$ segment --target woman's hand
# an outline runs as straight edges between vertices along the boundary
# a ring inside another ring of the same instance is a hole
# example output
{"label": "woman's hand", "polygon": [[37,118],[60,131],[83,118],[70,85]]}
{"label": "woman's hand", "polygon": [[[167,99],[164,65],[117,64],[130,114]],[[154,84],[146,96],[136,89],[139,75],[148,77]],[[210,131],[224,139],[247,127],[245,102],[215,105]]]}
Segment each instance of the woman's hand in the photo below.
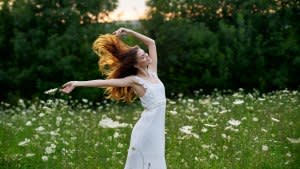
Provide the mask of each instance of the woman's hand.
{"label": "woman's hand", "polygon": [[119,36],[127,35],[128,33],[132,32],[132,30],[125,28],[121,28],[123,27],[120,28],[114,32],[113,33],[114,35]]}
{"label": "woman's hand", "polygon": [[67,94],[71,92],[75,89],[76,85],[76,81],[71,81],[66,83],[65,83],[60,90],[62,92]]}

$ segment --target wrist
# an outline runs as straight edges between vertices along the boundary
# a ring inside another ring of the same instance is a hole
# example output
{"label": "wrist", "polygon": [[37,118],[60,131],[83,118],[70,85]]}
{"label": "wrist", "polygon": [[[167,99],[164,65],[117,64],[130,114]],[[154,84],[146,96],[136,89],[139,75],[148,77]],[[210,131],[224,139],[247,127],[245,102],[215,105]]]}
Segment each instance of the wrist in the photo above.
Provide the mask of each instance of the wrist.
{"label": "wrist", "polygon": [[74,81],[73,84],[74,87],[79,87],[80,86],[80,82],[78,81]]}
{"label": "wrist", "polygon": [[133,33],[134,35],[134,31],[130,29],[127,29],[127,33],[132,35]]}

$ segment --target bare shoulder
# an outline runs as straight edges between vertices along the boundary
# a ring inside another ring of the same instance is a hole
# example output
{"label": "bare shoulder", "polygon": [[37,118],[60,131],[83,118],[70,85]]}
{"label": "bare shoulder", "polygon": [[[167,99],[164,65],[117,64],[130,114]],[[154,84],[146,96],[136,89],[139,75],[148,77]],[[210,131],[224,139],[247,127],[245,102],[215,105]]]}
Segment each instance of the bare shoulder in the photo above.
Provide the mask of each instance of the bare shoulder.
{"label": "bare shoulder", "polygon": [[125,78],[129,81],[130,81],[132,85],[135,85],[139,83],[138,78],[136,75],[131,75],[126,77]]}
{"label": "bare shoulder", "polygon": [[133,87],[137,85],[139,83],[137,78],[136,75],[132,75],[122,78],[126,81],[128,81],[126,82],[130,85],[129,86]]}

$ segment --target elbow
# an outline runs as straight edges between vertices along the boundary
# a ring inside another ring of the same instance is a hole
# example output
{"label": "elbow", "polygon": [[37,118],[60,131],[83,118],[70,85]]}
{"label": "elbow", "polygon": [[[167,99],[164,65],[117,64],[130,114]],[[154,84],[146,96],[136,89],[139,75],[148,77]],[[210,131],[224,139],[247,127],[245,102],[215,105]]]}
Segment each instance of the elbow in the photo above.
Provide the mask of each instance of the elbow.
{"label": "elbow", "polygon": [[155,40],[154,39],[150,39],[150,43],[154,43],[155,45]]}
{"label": "elbow", "polygon": [[155,40],[151,39],[149,39],[149,41],[147,43],[148,46],[155,45]]}

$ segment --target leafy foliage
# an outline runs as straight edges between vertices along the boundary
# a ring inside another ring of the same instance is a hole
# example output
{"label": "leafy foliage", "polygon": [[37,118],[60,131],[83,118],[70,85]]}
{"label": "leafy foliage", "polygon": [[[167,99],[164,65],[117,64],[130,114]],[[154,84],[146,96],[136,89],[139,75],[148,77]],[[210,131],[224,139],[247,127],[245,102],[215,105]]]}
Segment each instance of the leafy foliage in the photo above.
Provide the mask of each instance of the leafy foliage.
{"label": "leafy foliage", "polygon": [[257,0],[245,1],[238,0],[234,1],[210,1],[205,0],[191,1],[183,0],[179,1],[171,0],[164,1],[160,0],[151,0],[147,2],[151,9],[149,15],[149,20],[144,23],[150,34],[156,38],[159,49],[161,75],[169,87],[169,92],[183,91],[187,92],[200,88],[210,90],[214,88],[227,88],[236,89],[241,87],[247,89],[251,89],[256,88],[262,91],[267,91],[285,88],[298,88],[300,83],[298,76],[300,68],[295,67],[298,63],[300,51],[299,44],[299,24],[296,20],[299,15],[300,3],[295,1],[259,1]]}
{"label": "leafy foliage", "polygon": [[[66,81],[77,79],[82,80],[85,78],[99,78],[97,64],[97,57],[92,53],[91,46],[92,41],[101,33],[107,32],[107,28],[111,31],[111,25],[93,24],[100,18],[95,17],[100,11],[103,16],[116,7],[116,0],[108,1],[98,1],[94,0],[84,1],[79,0],[75,1],[46,1],[42,0],[30,1],[21,0],[15,1],[12,5],[8,5],[10,1],[4,1],[0,15],[1,19],[0,29],[1,33],[0,40],[2,43],[0,45],[1,58],[0,69],[0,78],[1,92],[1,99],[12,99],[20,97],[31,97],[37,95],[50,88],[56,87]],[[101,94],[95,92],[87,94],[92,98],[102,98]]]}
{"label": "leafy foliage", "polygon": [[[136,30],[155,38],[158,47],[159,63],[159,75],[166,85],[168,94],[180,92],[189,93],[202,87],[207,93],[215,88],[224,89],[231,89],[244,88],[248,90],[255,88],[261,91],[268,91],[286,88],[295,89],[299,87],[300,81],[298,77],[300,73],[299,18],[300,5],[299,1],[271,0],[262,1],[256,0],[243,1],[239,0],[189,0],[148,0],[148,5],[150,9],[148,20],[143,20],[141,30]],[[20,0],[16,1],[4,0],[0,8],[0,88],[0,100],[16,100],[20,97],[31,98],[36,96],[44,97],[40,94],[47,89],[54,88],[69,80],[86,80],[100,78],[97,66],[97,57],[92,53],[91,44],[98,34],[110,32],[119,27],[120,23],[97,23],[117,6],[117,0],[103,1],[90,0],[86,1],[79,0],[71,1],[52,1],[38,0],[32,1]],[[92,89],[80,89],[71,94],[75,97],[85,97],[93,100],[103,98],[102,90]],[[132,38],[124,39],[132,45],[138,42]]]}

